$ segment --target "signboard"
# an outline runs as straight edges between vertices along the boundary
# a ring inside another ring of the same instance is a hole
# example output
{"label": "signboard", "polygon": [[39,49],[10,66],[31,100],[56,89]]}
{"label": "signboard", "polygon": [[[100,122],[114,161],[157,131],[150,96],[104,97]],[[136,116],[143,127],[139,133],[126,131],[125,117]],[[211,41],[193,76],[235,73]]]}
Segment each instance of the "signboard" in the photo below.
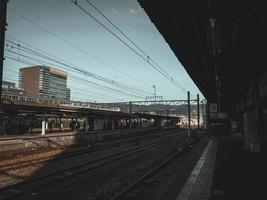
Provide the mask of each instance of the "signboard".
{"label": "signboard", "polygon": [[62,70],[57,69],[52,67],[49,67],[49,72],[56,75],[64,77],[67,77],[67,72],[66,72]]}
{"label": "signboard", "polygon": [[217,104],[215,103],[211,103],[210,106],[210,112],[213,113],[217,113]]}
{"label": "signboard", "polygon": [[217,107],[217,103],[212,103],[209,105],[210,117],[208,118],[213,119],[217,119],[218,115],[217,117],[217,109],[218,111]]}
{"label": "signboard", "polygon": [[162,101],[163,100],[163,96],[148,96],[144,99],[147,101]]}

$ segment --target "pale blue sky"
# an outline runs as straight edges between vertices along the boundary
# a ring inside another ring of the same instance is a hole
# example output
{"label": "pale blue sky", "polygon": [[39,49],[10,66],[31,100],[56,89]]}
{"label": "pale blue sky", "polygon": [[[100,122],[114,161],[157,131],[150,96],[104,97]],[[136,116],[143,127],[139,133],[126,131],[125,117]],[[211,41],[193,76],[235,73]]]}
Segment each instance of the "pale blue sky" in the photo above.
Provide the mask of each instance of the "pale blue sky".
{"label": "pale blue sky", "polygon": [[[8,24],[6,38],[13,41],[16,39],[53,55],[79,67],[79,68],[130,86],[147,91],[144,95],[148,95],[154,92],[152,85],[156,85],[157,95],[161,95],[166,99],[186,99],[186,94],[182,89],[178,88],[163,76],[111,34],[84,13],[69,0],[10,0],[8,4],[7,20]],[[175,56],[164,39],[157,30],[136,0],[90,0],[101,11],[144,51],[166,71],[180,84],[194,96],[198,93],[203,97]],[[142,100],[135,97],[121,94],[106,90],[87,83],[82,85],[76,81],[69,79],[68,85],[71,89],[71,95],[72,99],[102,102],[114,102],[119,101]],[[19,62],[6,59],[4,63],[4,80],[18,80],[18,69],[27,65]],[[78,0],[79,4],[122,38],[125,39],[112,27],[83,0]],[[121,90],[117,88],[77,73],[68,71],[70,76],[78,76],[82,79],[93,81],[106,86]],[[92,58],[91,55],[111,65],[110,67]],[[19,14],[23,15],[33,23],[31,23],[23,18]],[[50,33],[33,24],[34,23],[49,31]],[[15,55],[16,58],[21,59],[21,57]],[[67,42],[63,42],[60,38]]]}

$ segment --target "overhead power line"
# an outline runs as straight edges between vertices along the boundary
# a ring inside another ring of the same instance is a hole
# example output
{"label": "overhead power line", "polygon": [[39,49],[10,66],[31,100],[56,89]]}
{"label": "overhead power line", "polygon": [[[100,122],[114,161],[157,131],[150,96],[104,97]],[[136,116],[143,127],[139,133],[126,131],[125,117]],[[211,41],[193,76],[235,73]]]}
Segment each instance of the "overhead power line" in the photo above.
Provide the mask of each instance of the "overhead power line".
{"label": "overhead power line", "polygon": [[[86,0],[91,7],[92,7],[102,16],[117,30],[131,43],[139,50],[145,55],[148,60],[153,62],[164,74],[174,81],[175,81],[161,66],[154,61],[155,60],[150,57],[152,56],[150,56],[138,45],[131,39],[130,38],[126,33],[125,33],[117,26],[107,17],[93,4],[88,0]],[[183,88],[179,83],[177,83],[179,86]]]}
{"label": "overhead power line", "polygon": [[[116,99],[117,101],[117,99],[126,100],[120,97],[113,97],[105,95],[90,91],[80,88],[78,88],[71,86],[72,92],[72,93],[75,92],[76,94],[78,90],[79,91],[85,91],[83,92],[79,92],[79,93],[84,95],[85,96],[94,96],[98,98],[100,97],[106,99],[112,100]],[[5,54],[5,58],[9,58],[8,59],[23,63],[24,63],[26,64],[30,62],[28,62],[24,60],[15,58],[11,56]],[[5,71],[8,71],[15,74],[19,75],[19,72],[15,71],[10,69],[4,68]],[[74,80],[71,81],[73,82],[87,86],[89,86],[85,83],[80,81]],[[17,80],[12,79],[12,81],[14,81],[16,82]],[[32,63],[35,64],[37,63]],[[75,90],[73,90],[74,88]],[[75,91],[76,89],[77,91]]]}
{"label": "overhead power line", "polygon": [[149,56],[137,45],[123,32],[113,23],[98,9],[91,3],[87,0],[86,1],[110,23],[122,34],[126,37],[128,41],[129,41],[142,52],[145,56],[144,56],[124,41],[124,40],[111,30],[99,20],[94,16],[87,10],[81,6],[78,2],[74,0],[69,0],[72,2],[78,7],[85,13],[94,20],[111,34],[115,37],[125,45],[136,54],[150,65],[157,71],[163,75],[166,78],[173,84],[177,87],[181,89],[182,89],[182,91],[186,93],[187,90],[167,73],[167,72],[154,61],[152,59],[152,62],[156,65],[154,65],[149,61],[151,60]]}
{"label": "overhead power line", "polygon": [[[7,44],[6,45],[12,49],[18,49],[18,51],[22,51],[27,53],[41,58],[64,66],[69,70],[71,70],[93,78],[109,84],[113,85],[117,87],[142,96],[143,94],[141,93],[149,93],[141,89],[131,87],[125,84],[120,83],[104,77],[100,76],[82,69],[78,66],[71,64],[65,63],[64,60],[56,58],[55,56],[51,57],[37,51],[24,46],[17,43],[15,43],[9,40],[7,40]],[[18,53],[10,50],[6,50],[14,54],[14,53]]]}
{"label": "overhead power line", "polygon": [[[144,82],[144,81],[137,78],[125,72],[106,62],[89,53],[88,52],[65,39],[52,32],[43,26],[42,26],[38,23],[36,23],[32,20],[13,9],[9,8],[9,11],[13,12],[16,15],[28,22],[37,27],[41,30],[47,33],[51,36],[80,52],[89,57],[110,68],[134,80],[147,86],[152,86],[149,84]],[[12,38],[14,40],[18,41],[18,42],[26,44],[26,43],[15,38],[9,35],[8,37]],[[160,91],[164,94],[168,97],[163,91]],[[33,46],[29,45],[27,46],[31,46],[31,47]]]}
{"label": "overhead power line", "polygon": [[[78,81],[86,81],[84,82],[89,83],[96,86],[106,90],[122,94],[133,97],[138,98],[145,99],[144,97],[131,93],[116,89],[106,86],[100,84],[95,82],[84,79],[83,79],[80,77],[75,76],[71,75],[69,75],[70,79],[72,77],[76,79]],[[5,51],[10,53],[14,55],[17,55],[24,58],[29,59],[32,61],[37,62],[38,64],[51,65],[49,66],[54,65],[48,62],[40,60],[36,58],[13,51],[9,50],[5,50]],[[21,59],[14,57],[12,57],[12,60],[20,61]],[[6,58],[10,58],[12,56],[8,55],[7,55],[8,57]],[[23,60],[24,63],[29,62],[24,60]]]}
{"label": "overhead power line", "polygon": [[[97,93],[92,91],[86,90],[82,88],[79,88],[71,86],[72,91],[71,92],[83,94],[83,95],[88,96],[88,95],[93,97],[99,98],[99,97],[109,100],[119,99],[126,100],[121,98],[115,97],[117,98],[109,96]],[[4,68],[4,70],[10,72],[14,74],[19,75],[19,73],[20,72],[16,71],[6,68]],[[23,61],[12,58],[14,57],[6,56],[5,54],[5,58],[6,58],[16,61],[24,63]],[[77,81],[72,81],[76,83],[83,84],[84,86],[84,84]],[[83,92],[78,92],[78,91],[82,91]]]}
{"label": "overhead power line", "polygon": [[[41,30],[47,33],[51,36],[62,42],[67,45],[75,49],[85,55],[110,68],[130,78],[135,81],[140,82],[146,85],[149,85],[142,80],[141,80],[121,70],[105,61],[93,55],[76,45],[52,32],[43,26],[37,23],[13,9],[9,8],[8,10],[12,12],[16,15],[23,19],[29,23],[37,27]],[[13,36],[8,36],[11,37]]]}

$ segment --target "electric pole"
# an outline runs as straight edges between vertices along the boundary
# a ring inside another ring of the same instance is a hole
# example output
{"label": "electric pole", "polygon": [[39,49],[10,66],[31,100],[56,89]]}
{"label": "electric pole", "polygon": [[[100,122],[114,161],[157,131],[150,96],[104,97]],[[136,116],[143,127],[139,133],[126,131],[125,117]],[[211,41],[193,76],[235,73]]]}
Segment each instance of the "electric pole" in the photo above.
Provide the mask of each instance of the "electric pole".
{"label": "electric pole", "polygon": [[7,4],[7,0],[1,0],[0,3],[0,103],[1,105],[2,91],[2,86],[3,74],[3,70],[4,52],[4,43],[5,39],[6,23],[6,14]]}
{"label": "electric pole", "polygon": [[190,91],[187,92],[188,100],[188,137],[191,137],[191,115],[190,100]]}
{"label": "electric pole", "polygon": [[156,102],[156,85],[153,85],[154,91],[154,96]]}
{"label": "electric pole", "polygon": [[198,130],[200,127],[200,112],[199,99],[199,94],[197,94],[197,122]]}

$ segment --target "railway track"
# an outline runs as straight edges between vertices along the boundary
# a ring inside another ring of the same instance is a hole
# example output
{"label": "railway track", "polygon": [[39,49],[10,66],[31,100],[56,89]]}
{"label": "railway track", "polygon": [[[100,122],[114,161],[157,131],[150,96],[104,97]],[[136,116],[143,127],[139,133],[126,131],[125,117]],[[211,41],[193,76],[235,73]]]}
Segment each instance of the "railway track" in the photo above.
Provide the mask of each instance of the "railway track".
{"label": "railway track", "polygon": [[[49,147],[44,147],[36,149],[32,149],[30,150],[28,149],[24,151],[14,151],[10,152],[0,153],[0,162],[3,160],[8,160],[8,159],[12,160],[16,158],[24,156],[37,154],[52,151],[63,149],[63,150],[69,148],[69,145],[55,145],[57,146]],[[129,133],[124,130],[122,131],[114,131],[108,132],[108,137],[108,138],[103,139],[102,143],[111,139],[116,140],[125,140],[139,136],[144,137],[148,136],[147,135],[143,133],[149,130],[134,131],[130,131]],[[17,141],[21,141],[25,140],[26,141],[32,139],[32,140],[39,139],[49,139],[43,136],[42,137],[32,138],[29,139],[25,138],[12,138],[6,139],[0,138],[0,141],[12,141],[10,140]],[[75,144],[70,145],[73,147],[80,146],[91,144],[88,142],[79,142]],[[92,133],[92,134],[97,135],[97,134],[104,135],[104,137],[107,137],[105,134],[107,134],[106,132],[102,131],[96,133]],[[166,132],[173,131],[173,129],[168,129],[160,131],[162,132]],[[157,130],[156,129],[152,129],[152,134],[157,132]],[[48,136],[50,137],[60,137],[58,136],[60,135],[55,136],[56,135]],[[120,138],[111,138],[115,135]],[[181,132],[184,129],[180,129]],[[147,134],[151,136],[151,133]],[[60,136],[65,136],[63,135],[65,134],[61,135]]]}
{"label": "railway track", "polygon": [[123,200],[127,199],[127,193],[132,192],[130,191],[135,191],[135,189],[138,185],[140,183],[146,179],[147,179],[153,174],[160,170],[162,168],[169,162],[174,159],[187,147],[191,145],[196,141],[192,139],[190,139],[180,144],[179,147],[179,151],[175,151],[164,160],[157,165],[153,168],[148,171],[147,172],[132,183],[118,192],[112,196],[109,200]]}
{"label": "railway track", "polygon": [[[151,153],[147,155],[141,154],[141,157],[137,155],[133,158],[128,159],[121,162],[119,166],[117,165],[113,167],[108,166],[110,167],[104,171],[99,172],[99,174],[90,176],[90,181],[85,179],[80,181],[79,184],[74,185],[70,186],[64,186],[61,190],[64,196],[59,196],[65,199],[92,199],[110,199],[107,197],[111,196],[112,191],[108,191],[106,188],[116,189],[116,186],[112,186],[112,184],[103,189],[96,192],[97,193],[103,193],[104,195],[97,197],[93,195],[88,197],[86,193],[84,196],[86,197],[78,197],[78,195],[66,196],[64,194],[77,194],[81,193],[87,189],[85,188],[101,188],[102,185],[98,186],[99,179],[109,177],[105,179],[114,179],[114,176],[120,176],[117,182],[119,182],[121,178],[131,180],[130,184],[128,180],[125,183],[120,183],[123,186],[117,186],[124,188],[119,190],[120,191],[127,187],[138,179],[139,180],[140,175],[145,178],[148,175],[142,175],[145,174],[155,165],[152,163],[158,163],[158,159],[151,162],[147,167],[143,166],[142,173],[137,174],[133,172],[134,168],[138,169],[140,167],[135,167],[136,164],[144,161],[144,157],[150,157]],[[176,152],[181,150],[184,146],[183,144],[187,143],[187,136],[183,135],[180,139],[180,145],[176,146],[172,149]],[[129,168],[132,172],[121,172],[118,167],[122,169]],[[171,147],[169,146],[173,145],[173,141],[170,142],[165,145]],[[153,155],[155,156],[155,154],[151,154]],[[112,174],[115,173],[115,175]],[[115,180],[116,183],[116,177]],[[161,158],[162,160],[162,155]]]}
{"label": "railway track", "polygon": [[[117,147],[123,145],[129,145],[135,143],[136,141],[131,138],[127,138],[117,142],[109,144],[100,145],[92,146],[87,143],[85,144],[85,148],[80,149],[76,150],[72,150],[68,152],[64,152],[64,154],[51,156],[51,155],[44,156],[37,158],[24,160],[17,162],[5,164],[1,164],[1,161],[7,160],[11,158],[5,159],[0,160],[0,173],[6,172],[6,171],[19,169],[39,164],[43,162],[48,161],[50,162],[73,157],[94,152],[112,148]],[[40,151],[31,153],[30,151],[27,155],[30,155],[28,156],[35,154],[41,153],[45,153],[62,149],[62,150],[67,149],[66,147],[63,147],[59,148],[54,148]],[[158,134],[152,134],[148,135],[142,136],[137,137],[141,140],[149,139],[156,136],[161,136]],[[171,131],[164,132],[161,134],[175,134],[173,130]],[[23,155],[17,155],[15,158],[19,158]],[[129,141],[124,141],[127,140]],[[14,156],[13,159],[14,160]]]}
{"label": "railway track", "polygon": [[[34,193],[38,190],[50,185],[53,184],[74,178],[75,178],[79,175],[82,175],[88,172],[92,173],[92,171],[108,165],[116,163],[126,159],[131,159],[132,156],[136,156],[140,155],[145,151],[150,148],[156,147],[167,143],[171,141],[176,136],[172,135],[167,137],[162,138],[157,141],[154,141],[140,147],[140,146],[125,150],[124,151],[107,156],[87,162],[80,164],[51,173],[23,181],[23,183],[12,186],[5,188],[3,188],[1,192],[7,194],[7,198],[4,199],[13,199],[22,195]],[[15,190],[15,194],[10,196],[10,190],[13,194]],[[182,134],[180,137],[184,137]]]}

